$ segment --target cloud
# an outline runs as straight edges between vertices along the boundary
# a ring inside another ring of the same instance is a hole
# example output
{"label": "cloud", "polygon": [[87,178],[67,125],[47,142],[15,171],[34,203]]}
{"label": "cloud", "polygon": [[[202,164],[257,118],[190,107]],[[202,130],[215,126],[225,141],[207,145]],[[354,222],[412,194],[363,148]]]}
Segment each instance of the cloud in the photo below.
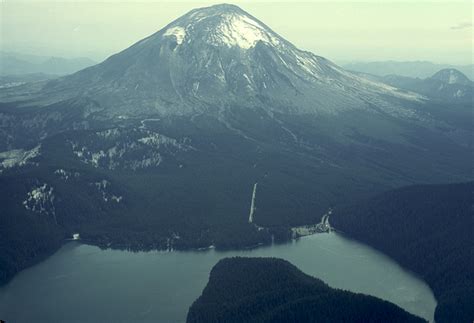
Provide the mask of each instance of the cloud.
{"label": "cloud", "polygon": [[472,28],[473,24],[474,23],[468,22],[461,22],[463,23],[458,23],[458,24],[451,27],[449,28],[452,30],[458,30]]}

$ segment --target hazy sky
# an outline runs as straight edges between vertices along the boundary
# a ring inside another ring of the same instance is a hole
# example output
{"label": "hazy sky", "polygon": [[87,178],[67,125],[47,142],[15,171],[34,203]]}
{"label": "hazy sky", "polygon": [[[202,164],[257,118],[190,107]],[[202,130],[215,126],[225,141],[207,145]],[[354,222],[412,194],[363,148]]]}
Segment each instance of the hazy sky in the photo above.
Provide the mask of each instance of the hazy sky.
{"label": "hazy sky", "polygon": [[[414,1],[321,1],[315,0],[303,2],[245,1],[227,1],[238,5],[267,24],[275,31],[299,47],[313,52],[338,62],[384,60],[428,60],[441,63],[472,64],[474,43],[472,23],[473,5],[472,0]],[[209,1],[97,1],[88,0],[76,1],[0,0],[0,48],[5,51],[15,51],[47,55],[70,56],[86,56],[100,60],[131,45],[140,39],[148,36],[191,9],[221,2]]]}

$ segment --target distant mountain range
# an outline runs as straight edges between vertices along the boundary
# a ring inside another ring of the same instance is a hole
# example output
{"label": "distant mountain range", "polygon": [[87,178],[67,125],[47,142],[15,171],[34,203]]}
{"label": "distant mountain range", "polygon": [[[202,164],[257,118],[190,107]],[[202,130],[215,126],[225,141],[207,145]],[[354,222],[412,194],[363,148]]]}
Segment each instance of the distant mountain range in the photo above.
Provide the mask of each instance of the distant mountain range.
{"label": "distant mountain range", "polygon": [[242,258],[238,257],[221,259],[213,268],[210,274],[209,281],[202,294],[191,306],[187,316],[187,323],[222,322],[360,322],[427,322],[407,312],[393,304],[374,297],[331,288],[319,279],[307,275],[285,260],[272,258]]}
{"label": "distant mountain range", "polygon": [[[201,248],[213,245],[218,249],[241,248],[291,239],[291,227],[319,222],[322,215],[332,206],[366,197],[387,189],[418,182],[426,183],[464,181],[472,178],[473,136],[472,103],[450,100],[441,101],[350,72],[324,58],[297,48],[256,18],[234,5],[217,5],[191,11],[150,36],[102,62],[67,76],[0,89],[0,203],[2,207],[0,233],[0,280],[5,282],[17,272],[58,247],[64,239],[77,232],[85,242],[106,247],[140,250]],[[253,213],[249,215],[254,195]]]}
{"label": "distant mountain range", "polygon": [[97,63],[88,58],[73,58],[51,57],[33,55],[29,55],[10,52],[0,52],[0,76],[6,76],[32,74],[64,75],[73,73],[92,65]]}
{"label": "distant mountain range", "polygon": [[450,68],[438,71],[433,75],[424,79],[395,75],[378,76],[365,73],[357,73],[361,76],[376,81],[385,83],[392,86],[421,94],[429,97],[434,100],[449,102],[462,102],[469,104],[473,102],[474,90],[474,84],[466,75],[455,69]]}
{"label": "distant mountain range", "polygon": [[470,80],[474,80],[474,64],[465,65],[438,64],[426,61],[410,61],[406,62],[394,61],[380,61],[378,62],[358,62],[348,63],[343,65],[344,68],[351,71],[367,73],[380,76],[395,75],[405,76],[415,78],[426,78],[431,76],[440,70],[445,69],[456,69],[467,76]]}
{"label": "distant mountain range", "polygon": [[23,85],[29,83],[47,80],[53,79],[59,76],[56,75],[40,73],[34,73],[30,74],[10,75],[0,76],[0,89],[10,88]]}

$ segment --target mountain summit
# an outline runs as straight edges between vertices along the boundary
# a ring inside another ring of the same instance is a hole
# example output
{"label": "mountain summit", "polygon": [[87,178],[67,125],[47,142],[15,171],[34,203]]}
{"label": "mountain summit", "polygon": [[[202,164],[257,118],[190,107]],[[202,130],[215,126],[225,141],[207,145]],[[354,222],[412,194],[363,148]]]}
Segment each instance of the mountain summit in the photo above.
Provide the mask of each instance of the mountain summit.
{"label": "mountain summit", "polygon": [[472,83],[467,76],[458,70],[456,69],[450,68],[446,68],[448,69],[443,69],[439,71],[429,78],[429,79],[441,81],[448,84],[452,84],[471,85]]}
{"label": "mountain summit", "polygon": [[404,109],[393,109],[393,103],[389,103],[387,98],[417,100],[418,96],[397,90],[389,86],[367,80],[346,71],[324,58],[298,49],[260,21],[236,6],[224,4],[193,10],[174,21],[158,32],[138,42],[100,64],[47,84],[43,91],[49,103],[77,96],[92,98],[107,115],[135,115],[139,114],[186,115],[221,112],[230,106],[254,108],[262,107],[269,111],[288,113],[336,113],[349,109],[368,109],[372,104],[399,113]]}
{"label": "mountain summit", "polygon": [[167,26],[164,30],[160,31],[156,36],[161,37],[169,37],[174,36],[177,46],[185,42],[189,43],[198,40],[214,46],[238,47],[242,49],[249,49],[253,47],[260,41],[276,46],[286,42],[262,23],[235,5],[222,4],[205,8],[192,10],[191,12]]}

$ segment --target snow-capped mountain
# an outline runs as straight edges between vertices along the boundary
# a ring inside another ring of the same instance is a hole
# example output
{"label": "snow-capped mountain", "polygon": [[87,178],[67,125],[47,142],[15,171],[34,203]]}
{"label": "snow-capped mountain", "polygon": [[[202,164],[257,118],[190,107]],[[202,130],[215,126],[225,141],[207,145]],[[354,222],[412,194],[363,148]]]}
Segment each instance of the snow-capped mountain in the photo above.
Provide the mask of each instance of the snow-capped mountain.
{"label": "snow-capped mountain", "polygon": [[273,31],[265,24],[236,6],[224,4],[193,10],[169,24],[161,30],[99,64],[67,77],[47,83],[39,93],[44,103],[49,104],[79,96],[92,98],[108,116],[131,116],[143,114],[184,115],[205,113],[218,114],[227,106],[263,107],[267,110],[288,113],[336,113],[350,109],[368,109],[375,104],[393,114],[403,113],[404,107],[386,99],[420,100],[421,96],[401,91],[381,83],[370,81],[348,72],[324,58],[299,49]]}

